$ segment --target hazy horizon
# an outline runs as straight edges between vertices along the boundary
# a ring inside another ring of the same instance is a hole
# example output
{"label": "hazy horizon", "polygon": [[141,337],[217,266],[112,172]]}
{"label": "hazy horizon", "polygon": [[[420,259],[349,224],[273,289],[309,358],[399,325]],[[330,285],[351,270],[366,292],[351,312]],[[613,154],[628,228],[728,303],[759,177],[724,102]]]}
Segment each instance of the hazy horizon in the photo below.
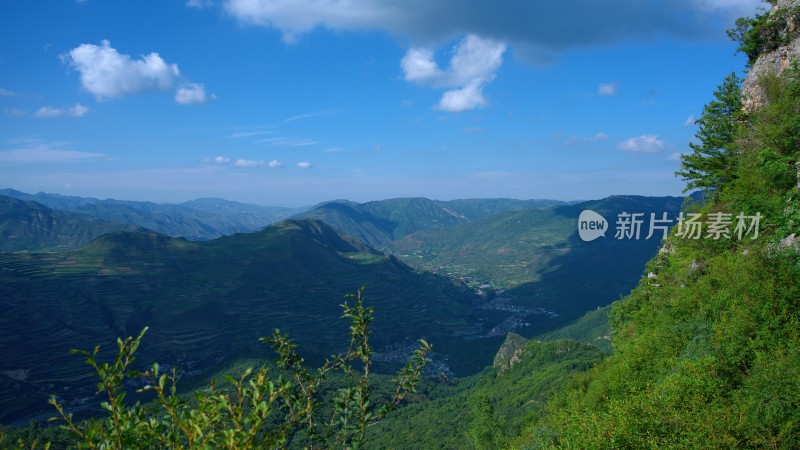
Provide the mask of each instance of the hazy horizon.
{"label": "hazy horizon", "polygon": [[[178,205],[196,200],[218,200],[231,201],[245,204],[269,207],[302,208],[307,208],[323,203],[342,201],[346,201],[358,203],[378,202],[388,200],[399,199],[422,198],[435,201],[478,200],[507,199],[525,201],[533,200],[552,201],[559,201],[569,203],[578,203],[601,200],[605,198],[616,196],[666,197],[689,197],[692,193],[672,195],[651,196],[634,193],[617,193],[599,197],[593,197],[569,199],[538,197],[523,198],[519,197],[464,197],[442,198],[426,196],[409,196],[374,198],[370,198],[363,200],[358,200],[350,198],[329,198],[311,203],[303,204],[259,203],[243,201],[222,197],[198,197],[175,201],[156,201],[149,199],[102,197],[90,195],[79,195],[40,191],[36,192],[28,192],[16,190],[24,194],[35,195],[39,194],[52,195],[59,195],[67,197],[93,198],[101,201],[108,200],[142,202],[147,202],[159,204],[171,204]],[[14,189],[0,187],[0,192],[4,189]]]}

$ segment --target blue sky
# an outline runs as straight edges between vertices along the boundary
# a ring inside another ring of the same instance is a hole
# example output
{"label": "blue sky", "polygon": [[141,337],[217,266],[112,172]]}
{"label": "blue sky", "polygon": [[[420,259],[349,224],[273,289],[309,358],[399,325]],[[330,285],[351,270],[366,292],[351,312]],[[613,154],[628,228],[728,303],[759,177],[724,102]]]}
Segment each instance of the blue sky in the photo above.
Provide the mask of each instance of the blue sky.
{"label": "blue sky", "polygon": [[754,14],[761,3],[754,0],[612,0],[547,2],[514,0],[174,0],[146,1],[7,0],[0,6],[0,186],[23,191],[162,202],[178,202],[200,197],[217,197],[266,205],[304,205],[342,197],[356,201],[415,196],[443,199],[486,197],[592,199],[614,194],[679,195],[684,184],[673,175],[696,129],[693,122],[726,74],[743,71],[745,59],[724,34],[737,17]]}

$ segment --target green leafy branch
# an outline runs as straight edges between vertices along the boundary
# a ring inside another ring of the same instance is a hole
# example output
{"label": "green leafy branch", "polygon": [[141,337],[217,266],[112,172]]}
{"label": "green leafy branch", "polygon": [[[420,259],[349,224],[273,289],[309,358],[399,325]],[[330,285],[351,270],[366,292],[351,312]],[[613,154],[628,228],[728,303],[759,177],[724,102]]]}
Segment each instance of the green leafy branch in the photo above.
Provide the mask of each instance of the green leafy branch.
{"label": "green leafy branch", "polygon": [[[225,374],[226,387],[221,390],[213,379],[210,387],[195,392],[192,402],[177,394],[177,372],[163,373],[156,362],[143,372],[132,370],[134,355],[146,333],[147,327],[135,338],[117,339],[118,352],[112,363],[98,361],[99,346],[92,351],[76,350],[70,352],[86,356],[86,362],[93,367],[99,380],[96,388],[108,398],[100,405],[107,413],[106,417],[77,422],[54,395],[50,400],[64,422],[63,427],[78,437],[80,448],[97,449],[151,448],[190,449],[224,448],[228,449],[283,448],[298,430],[305,429],[311,440],[311,448],[360,448],[364,444],[366,427],[379,421],[400,404],[408,393],[413,393],[421,377],[431,345],[423,341],[395,380],[396,388],[388,400],[378,408],[371,406],[369,376],[372,363],[369,326],[373,319],[374,308],[364,306],[363,288],[347,297],[356,300],[352,306],[346,302],[342,305],[344,312],[342,317],[350,322],[348,349],[332,356],[320,367],[310,371],[296,351],[297,345],[276,329],[271,338],[261,338],[278,354],[277,365],[287,375],[271,379],[265,366],[257,370],[249,367],[238,379]],[[333,371],[342,371],[352,381],[351,385],[338,390],[332,400],[332,413],[328,420],[318,421],[316,416],[324,400],[320,392],[321,385]],[[154,391],[155,397],[152,403],[126,405],[124,383],[128,378],[144,378],[148,384],[137,391]]]}

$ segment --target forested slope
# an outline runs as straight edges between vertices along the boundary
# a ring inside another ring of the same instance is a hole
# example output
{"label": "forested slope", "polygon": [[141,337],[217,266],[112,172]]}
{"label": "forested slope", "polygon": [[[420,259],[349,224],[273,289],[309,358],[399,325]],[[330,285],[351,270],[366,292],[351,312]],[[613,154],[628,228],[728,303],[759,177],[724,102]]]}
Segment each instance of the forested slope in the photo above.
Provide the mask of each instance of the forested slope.
{"label": "forested slope", "polygon": [[[760,96],[756,104],[740,94],[740,80],[733,74],[724,81],[698,121],[698,143],[692,145],[693,152],[683,157],[681,173],[689,185],[713,191],[709,202],[691,209],[703,231],[690,228],[689,218],[672,232],[661,253],[649,263],[650,278],[645,278],[629,297],[617,303],[612,310],[613,354],[590,371],[574,378],[566,389],[547,405],[548,414],[531,422],[513,444],[519,448],[796,448],[800,437],[800,275],[796,237],[800,223],[798,152],[800,141],[800,75],[795,62],[780,71],[750,71],[747,85],[756,86]],[[797,6],[778,5],[773,12],[742,23],[739,36],[742,43],[772,50],[763,29],[772,29],[779,38],[789,40],[794,29],[783,19],[797,16]]]}

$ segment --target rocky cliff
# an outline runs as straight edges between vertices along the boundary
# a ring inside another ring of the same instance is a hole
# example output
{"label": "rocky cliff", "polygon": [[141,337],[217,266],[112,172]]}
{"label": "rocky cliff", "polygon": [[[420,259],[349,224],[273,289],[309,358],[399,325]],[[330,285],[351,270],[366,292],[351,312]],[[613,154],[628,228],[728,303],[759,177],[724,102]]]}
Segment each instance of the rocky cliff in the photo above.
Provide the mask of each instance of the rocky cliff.
{"label": "rocky cliff", "polygon": [[763,90],[757,83],[758,79],[766,74],[773,73],[779,75],[795,61],[800,61],[800,0],[778,0],[761,22],[755,26],[755,37],[758,41],[760,53],[752,65],[742,86],[742,90],[745,110],[751,111],[758,108],[763,102]]}
{"label": "rocky cliff", "polygon": [[525,347],[528,341],[527,339],[513,332],[509,332],[504,342],[501,346],[496,355],[493,362],[493,367],[500,367],[500,374],[510,369],[516,364],[520,362],[525,351]]}

